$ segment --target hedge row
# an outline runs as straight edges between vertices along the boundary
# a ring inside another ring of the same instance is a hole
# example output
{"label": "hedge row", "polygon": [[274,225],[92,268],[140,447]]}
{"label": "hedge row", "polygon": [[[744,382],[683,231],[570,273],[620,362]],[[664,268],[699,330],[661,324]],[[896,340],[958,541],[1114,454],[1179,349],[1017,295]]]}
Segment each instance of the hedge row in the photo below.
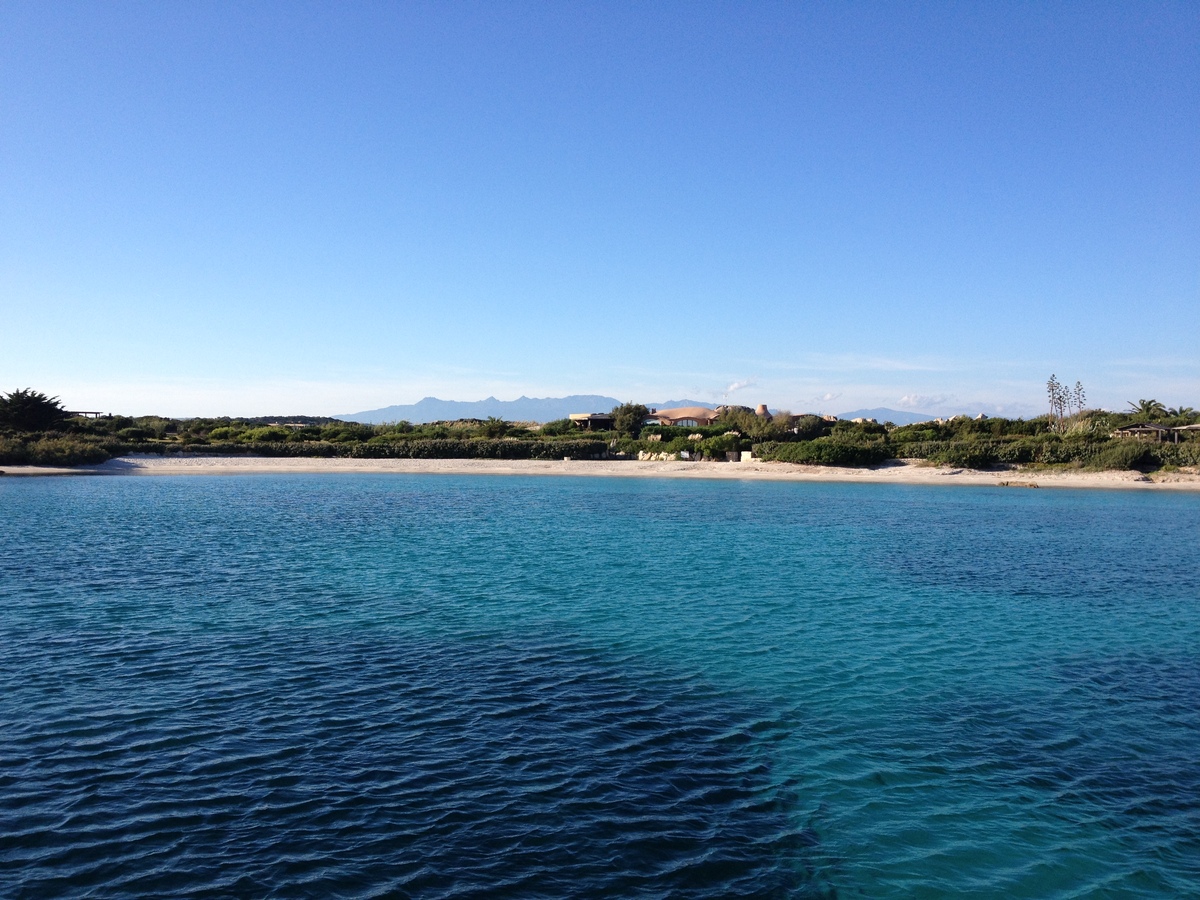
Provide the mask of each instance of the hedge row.
{"label": "hedge row", "polygon": [[30,440],[16,438],[0,437],[0,465],[36,465],[65,466],[100,463],[122,452],[123,444],[116,441],[91,441],[70,437],[47,437]]}
{"label": "hedge row", "polygon": [[[485,439],[417,439],[391,442],[343,443],[326,441],[238,443],[189,444],[101,439],[88,436],[58,436],[33,439],[0,436],[0,465],[77,465],[98,463],[126,453],[244,455],[283,457],[399,458],[585,459],[606,457],[608,448],[604,441],[580,439],[564,440]],[[1168,465],[1200,466],[1200,442],[1158,444],[1131,440],[1086,441],[1031,439],[990,441],[852,442],[824,436],[811,441],[758,443],[753,448],[757,457],[768,460],[831,466],[867,466],[897,457],[923,459],[940,464],[966,468],[983,468],[998,464],[1074,464],[1097,469],[1125,469]],[[686,449],[717,458],[743,445],[741,440],[732,436],[718,436],[701,441],[645,442],[644,447],[658,453]]]}
{"label": "hedge row", "polygon": [[890,447],[885,443],[857,444],[837,441],[829,438],[819,438],[808,442],[766,442],[755,445],[753,449],[756,457],[766,460],[829,466],[866,466],[880,463],[893,457]]}
{"label": "hedge row", "polygon": [[982,468],[997,464],[1076,464],[1099,469],[1127,469],[1144,466],[1153,467],[1167,465],[1200,466],[1200,443],[1151,443],[1133,440],[1086,441],[1034,440],[1010,441],[954,441],[905,443],[894,446],[895,455],[959,467]]}
{"label": "hedge row", "polygon": [[1120,440],[1097,442],[1047,440],[983,441],[978,440],[911,442],[892,444],[887,442],[853,443],[827,437],[795,443],[765,442],[754,446],[755,456],[768,460],[831,466],[860,466],[877,464],[891,458],[925,459],[937,464],[966,468],[982,469],[999,464],[1074,464],[1097,469],[1126,469],[1167,465],[1200,466],[1200,443],[1175,444]]}
{"label": "hedge row", "polygon": [[751,450],[752,442],[735,434],[721,434],[699,440],[691,440],[686,436],[677,436],[669,440],[664,439],[660,441],[623,439],[618,445],[620,451],[634,457],[640,452],[655,454],[677,454],[685,450],[694,458],[705,458],[724,460],[729,451]]}
{"label": "hedge row", "polygon": [[0,464],[17,465],[75,465],[100,463],[112,457],[130,453],[148,453],[160,455],[198,454],[223,456],[332,457],[374,459],[402,458],[425,459],[475,458],[510,459],[583,459],[602,458],[607,455],[607,446],[603,441],[585,440],[560,440],[556,441],[501,439],[470,440],[460,439],[422,439],[382,444],[315,442],[257,442],[252,448],[240,443],[193,444],[189,445],[141,442],[87,441],[64,437],[25,441],[0,437]]}
{"label": "hedge row", "polygon": [[260,442],[250,447],[240,443],[227,443],[185,446],[157,444],[130,445],[125,452],[145,452],[166,455],[187,454],[283,457],[327,457],[369,459],[463,459],[482,458],[505,459],[560,459],[567,457],[578,459],[598,458],[607,455],[607,446],[604,442],[587,440],[551,441],[510,439],[420,439],[382,443],[340,443],[320,441],[302,442]]}
{"label": "hedge row", "polygon": [[475,458],[514,459],[583,459],[602,458],[607,455],[607,445],[604,441],[581,440],[557,440],[553,441],[509,439],[420,439],[386,444],[338,444],[338,456],[357,458],[403,458],[426,459]]}

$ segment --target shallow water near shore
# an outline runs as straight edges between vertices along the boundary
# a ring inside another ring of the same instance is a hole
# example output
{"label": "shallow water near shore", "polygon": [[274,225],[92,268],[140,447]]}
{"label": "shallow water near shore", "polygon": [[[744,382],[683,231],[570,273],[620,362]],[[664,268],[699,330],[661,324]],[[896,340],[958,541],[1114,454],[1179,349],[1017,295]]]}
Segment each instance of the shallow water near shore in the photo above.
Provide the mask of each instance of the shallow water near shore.
{"label": "shallow water near shore", "polygon": [[13,479],[0,482],[0,878],[2,896],[795,897],[1153,897],[1200,895],[1200,495],[681,480],[366,475],[237,475],[219,479]]}

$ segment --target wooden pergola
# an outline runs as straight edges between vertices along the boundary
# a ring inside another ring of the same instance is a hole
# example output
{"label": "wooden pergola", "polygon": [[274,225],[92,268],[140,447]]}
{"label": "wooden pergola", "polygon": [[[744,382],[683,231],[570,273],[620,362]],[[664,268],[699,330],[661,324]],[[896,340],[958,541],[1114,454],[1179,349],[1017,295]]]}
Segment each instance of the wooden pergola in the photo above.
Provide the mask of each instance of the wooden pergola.
{"label": "wooden pergola", "polygon": [[1178,444],[1180,433],[1190,434],[1191,433],[1200,433],[1200,424],[1190,424],[1192,425],[1176,426],[1171,429],[1174,435],[1174,442]]}
{"label": "wooden pergola", "polygon": [[1115,429],[1112,434],[1113,437],[1125,437],[1148,438],[1161,442],[1165,435],[1169,434],[1171,429],[1155,423],[1137,423]]}

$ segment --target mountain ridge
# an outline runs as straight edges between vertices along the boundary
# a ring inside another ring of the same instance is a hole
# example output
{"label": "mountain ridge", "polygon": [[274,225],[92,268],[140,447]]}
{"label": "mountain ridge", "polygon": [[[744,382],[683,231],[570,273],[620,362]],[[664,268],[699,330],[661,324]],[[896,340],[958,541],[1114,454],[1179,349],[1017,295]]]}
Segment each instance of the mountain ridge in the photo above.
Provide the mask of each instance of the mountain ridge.
{"label": "mountain ridge", "polygon": [[[493,396],[479,401],[465,401],[443,400],[430,396],[412,404],[398,404],[377,409],[339,415],[338,419],[369,424],[397,421],[407,421],[415,424],[473,418],[485,419],[493,416],[508,421],[537,422],[542,423],[564,418],[573,413],[608,412],[623,401],[603,395],[570,395],[562,398],[532,398],[523,396],[511,401],[502,401]],[[709,406],[708,403],[692,400],[671,400],[661,403],[646,405],[652,408],[667,409],[682,406]]]}

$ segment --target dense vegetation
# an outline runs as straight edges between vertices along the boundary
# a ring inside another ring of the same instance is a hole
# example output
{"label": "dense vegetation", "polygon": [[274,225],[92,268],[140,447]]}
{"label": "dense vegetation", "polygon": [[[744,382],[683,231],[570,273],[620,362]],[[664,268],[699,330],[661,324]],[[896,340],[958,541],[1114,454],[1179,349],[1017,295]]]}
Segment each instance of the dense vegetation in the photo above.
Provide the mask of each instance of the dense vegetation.
{"label": "dense vegetation", "polygon": [[1156,401],[1140,401],[1127,412],[1077,411],[1028,419],[955,419],[897,427],[887,423],[832,421],[813,415],[794,416],[783,411],[764,418],[745,408],[728,408],[715,425],[694,427],[644,426],[645,406],[624,404],[613,411],[616,428],[610,432],[584,432],[567,419],[536,425],[489,419],[415,425],[407,422],[367,425],[316,417],[249,418],[71,417],[56,399],[27,389],[0,396],[0,464],[74,465],[101,462],[114,456],[131,453],[377,458],[434,458],[581,459],[611,456],[726,460],[728,454],[752,449],[762,459],[819,465],[864,466],[895,459],[919,459],[966,469],[1009,464],[1072,466],[1093,469],[1154,469],[1166,466],[1200,466],[1200,432],[1183,433],[1178,444],[1111,436],[1115,428],[1142,421],[1170,426],[1200,423],[1200,414],[1189,408],[1168,409]]}
{"label": "dense vegetation", "polygon": [[[1066,417],[1055,414],[1029,419],[972,419],[964,417],[899,427],[834,422],[803,451],[780,442],[757,447],[762,457],[800,462],[821,454],[824,464],[858,465],[890,458],[927,460],[933,463],[964,468],[986,468],[998,465],[1068,465],[1091,469],[1155,469],[1167,466],[1200,466],[1200,434],[1185,432],[1178,443],[1149,441],[1133,437],[1113,436],[1115,429],[1129,425],[1152,422],[1168,427],[1196,424],[1200,419],[1194,410],[1185,408],[1161,413],[1082,411]],[[875,456],[868,460],[863,453]]]}
{"label": "dense vegetation", "polygon": [[528,459],[597,458],[609,452],[606,436],[582,433],[569,423],[551,423],[539,430],[493,419],[415,425],[405,422],[383,425],[365,425],[321,417],[205,418],[183,419],[113,416],[93,418],[58,416],[50,428],[28,428],[28,422],[5,416],[4,400],[0,400],[0,464],[74,465],[101,462],[114,456],[133,453],[375,458],[483,458]]}

